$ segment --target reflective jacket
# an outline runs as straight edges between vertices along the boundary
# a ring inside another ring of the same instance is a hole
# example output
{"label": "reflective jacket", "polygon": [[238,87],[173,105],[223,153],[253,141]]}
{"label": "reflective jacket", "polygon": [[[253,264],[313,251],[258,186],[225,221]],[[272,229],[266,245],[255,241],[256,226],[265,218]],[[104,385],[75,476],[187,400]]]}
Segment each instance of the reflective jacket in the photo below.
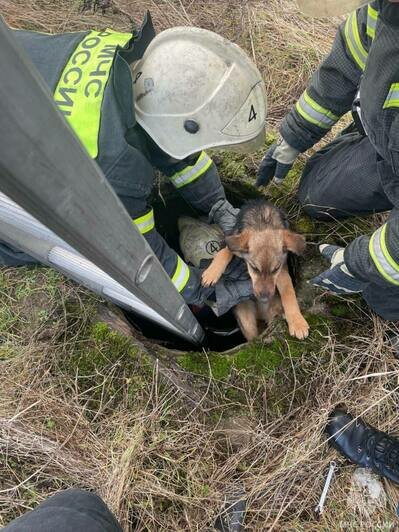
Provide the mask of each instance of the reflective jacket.
{"label": "reflective jacket", "polygon": [[[376,151],[378,171],[384,191],[395,208],[399,208],[399,7],[385,0],[378,0],[352,13],[339,29],[331,52],[313,76],[311,83],[284,121],[281,128],[281,134],[290,145],[303,152],[321,139],[327,132],[346,112],[350,111],[356,96],[360,92],[361,117],[364,128]],[[350,271],[359,279],[382,286],[399,285],[399,225],[395,210],[389,220],[372,235],[359,237],[346,248],[345,261]]]}
{"label": "reflective jacket", "polygon": [[212,206],[225,196],[215,165],[204,151],[181,161],[173,160],[159,149],[136,122],[134,116],[132,79],[129,64],[140,58],[155,34],[149,13],[138,33],[120,33],[108,29],[101,31],[88,31],[51,35],[15,29],[15,35],[53,93],[56,104],[79,138],[89,154],[98,164],[127,209],[137,227],[149,243],[177,289],[188,303],[201,303],[199,271],[188,267],[156,231],[153,211],[148,202],[155,180],[154,168],[161,170],[190,204],[200,212],[208,214]]}

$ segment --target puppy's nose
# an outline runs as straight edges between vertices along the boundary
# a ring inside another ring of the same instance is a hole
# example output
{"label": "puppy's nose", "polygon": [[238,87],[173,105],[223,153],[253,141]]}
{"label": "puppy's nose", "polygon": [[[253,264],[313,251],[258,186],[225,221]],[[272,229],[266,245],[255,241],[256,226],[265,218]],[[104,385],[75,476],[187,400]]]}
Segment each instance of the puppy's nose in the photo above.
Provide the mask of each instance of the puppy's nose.
{"label": "puppy's nose", "polygon": [[263,303],[267,303],[268,302],[270,298],[270,294],[269,294],[265,292],[261,292],[258,296],[259,301]]}

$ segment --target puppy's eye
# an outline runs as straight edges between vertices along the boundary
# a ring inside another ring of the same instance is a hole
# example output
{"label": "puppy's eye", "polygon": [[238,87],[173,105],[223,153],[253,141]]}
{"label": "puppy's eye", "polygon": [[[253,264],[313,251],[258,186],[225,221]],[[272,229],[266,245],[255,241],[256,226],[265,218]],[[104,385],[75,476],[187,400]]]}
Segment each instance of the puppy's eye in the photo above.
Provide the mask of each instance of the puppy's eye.
{"label": "puppy's eye", "polygon": [[250,266],[254,273],[260,274],[261,273],[259,269],[252,265],[250,265]]}
{"label": "puppy's eye", "polygon": [[276,274],[279,270],[281,266],[281,264],[278,265],[278,266],[274,268],[271,272],[271,274]]}

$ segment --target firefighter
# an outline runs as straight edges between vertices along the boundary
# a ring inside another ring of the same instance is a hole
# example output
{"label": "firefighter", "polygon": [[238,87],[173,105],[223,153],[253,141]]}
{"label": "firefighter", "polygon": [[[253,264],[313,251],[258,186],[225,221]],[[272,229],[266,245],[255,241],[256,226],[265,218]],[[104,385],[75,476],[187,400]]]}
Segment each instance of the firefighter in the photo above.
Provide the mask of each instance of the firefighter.
{"label": "firefighter", "polygon": [[[199,305],[209,300],[218,316],[252,294],[251,284],[242,261],[234,261],[227,276],[214,288],[206,289],[201,286],[201,272],[185,263],[157,232],[149,199],[154,183],[154,168],[165,174],[184,199],[200,213],[208,215],[211,222],[218,223],[226,232],[234,224],[237,211],[228,202],[215,165],[205,150],[212,147],[250,151],[261,147],[265,136],[266,102],[265,87],[258,69],[238,46],[210,31],[191,27],[175,27],[156,35],[148,13],[141,28],[133,34],[104,30],[51,35],[19,30],[14,34],[53,93],[56,105],[77,135],[91,157],[95,160],[122,201],[137,228],[151,246],[175,286],[187,303]],[[0,265],[14,265],[32,263],[33,259],[6,244],[0,243]]]}
{"label": "firefighter", "polygon": [[299,201],[310,216],[321,219],[333,220],[355,215],[360,216],[390,210],[388,220],[371,235],[360,236],[344,248],[322,244],[321,253],[331,262],[331,267],[312,280],[315,284],[338,294],[361,293],[370,307],[384,319],[399,320],[399,49],[399,1],[381,0],[370,3],[358,0],[298,0],[303,11],[314,16],[331,16],[344,13],[356,8],[340,26],[331,51],[312,77],[311,83],[283,121],[280,131],[281,139],[267,151],[259,169],[258,185],[265,185],[274,178],[277,183],[283,180],[298,155],[315,145],[345,113],[352,110],[354,122],[333,141],[308,160],[299,184]]}

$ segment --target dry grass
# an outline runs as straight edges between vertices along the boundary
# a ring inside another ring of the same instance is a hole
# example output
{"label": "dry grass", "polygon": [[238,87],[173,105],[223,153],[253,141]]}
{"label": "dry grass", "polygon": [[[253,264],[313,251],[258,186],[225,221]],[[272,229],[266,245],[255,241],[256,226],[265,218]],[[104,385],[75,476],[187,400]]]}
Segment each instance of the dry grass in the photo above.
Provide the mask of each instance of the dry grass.
{"label": "dry grass", "polygon": [[[346,500],[353,468],[338,457],[340,468],[329,495],[325,514],[318,520],[313,511],[320,495],[329,461],[338,456],[326,446],[322,433],[329,412],[336,404],[344,402],[355,415],[362,415],[381,429],[391,432],[396,430],[398,393],[397,362],[383,340],[387,325],[373,318],[345,339],[332,331],[313,333],[323,335],[319,352],[291,358],[288,347],[283,357],[290,362],[271,374],[256,377],[244,371],[233,374],[228,381],[197,377],[197,387],[204,395],[203,407],[191,410],[173,387],[162,384],[139,350],[131,348],[119,338],[92,326],[95,306],[85,292],[55,275],[49,280],[42,269],[31,272],[4,270],[0,290],[13,301],[5,306],[16,313],[8,322],[2,317],[2,367],[0,445],[3,458],[0,474],[0,508],[4,521],[33,506],[53,492],[71,486],[94,489],[104,498],[127,530],[207,530],[214,520],[226,494],[244,487],[248,505],[247,530],[327,530],[348,529],[348,522],[356,530],[381,527],[394,520],[393,509],[399,493],[390,485],[389,508],[373,513],[370,520],[347,509]],[[226,438],[232,417],[242,424],[244,435]],[[26,302],[33,298],[36,302],[27,311]]]}
{"label": "dry grass", "polygon": [[[354,413],[392,434],[397,428],[398,378],[396,358],[384,339],[387,329],[396,327],[367,314],[363,306],[356,306],[352,332],[343,338],[337,330],[312,332],[320,338],[320,351],[293,357],[288,343],[282,354],[286,364],[266,376],[238,370],[227,380],[198,377],[195,384],[204,395],[203,405],[192,411],[171,385],[165,385],[139,349],[93,325],[96,300],[86,292],[46,269],[0,271],[0,360],[1,366],[0,409],[0,515],[4,523],[35,505],[55,491],[71,486],[95,489],[111,507],[126,530],[209,530],[228,493],[244,487],[247,499],[246,530],[388,530],[395,525],[394,511],[399,495],[397,489],[387,483],[388,507],[369,518],[346,507],[352,468],[324,443],[323,429],[330,409],[342,402]],[[0,13],[15,27],[57,32],[107,26],[128,31],[131,17],[138,22],[145,8],[150,8],[158,29],[180,24],[193,24],[215,30],[245,47],[254,57],[265,78],[269,91],[271,122],[274,126],[301,92],[311,71],[329,47],[335,31],[331,24],[304,22],[290,0],[241,1],[207,0],[114,0],[106,10],[80,12],[78,0],[0,0]],[[332,226],[318,226],[314,239],[328,238],[348,241],[366,228],[356,220]],[[326,512],[320,519],[314,514],[330,459],[338,459],[340,468],[327,500]],[[236,439],[226,439],[226,418],[245,419],[244,437],[238,446]],[[291,217],[298,217],[297,208],[292,207]],[[256,165],[259,160],[250,157],[249,164]]]}
{"label": "dry grass", "polygon": [[[195,25],[217,32],[242,46],[254,59],[262,73],[266,83],[270,100],[270,124],[274,125],[285,113],[288,108],[302,92],[310,75],[320,60],[328,51],[335,33],[335,25],[322,22],[310,22],[299,15],[293,0],[234,0],[229,2],[222,0],[111,0],[100,0],[98,9],[94,12],[93,8],[82,11],[82,5],[94,6],[96,1],[68,0],[0,0],[0,12],[11,26],[47,32],[76,31],[82,29],[111,26],[122,31],[129,31],[132,19],[139,26],[146,9],[150,10],[157,30],[178,25]],[[101,5],[110,5],[102,15]]]}

